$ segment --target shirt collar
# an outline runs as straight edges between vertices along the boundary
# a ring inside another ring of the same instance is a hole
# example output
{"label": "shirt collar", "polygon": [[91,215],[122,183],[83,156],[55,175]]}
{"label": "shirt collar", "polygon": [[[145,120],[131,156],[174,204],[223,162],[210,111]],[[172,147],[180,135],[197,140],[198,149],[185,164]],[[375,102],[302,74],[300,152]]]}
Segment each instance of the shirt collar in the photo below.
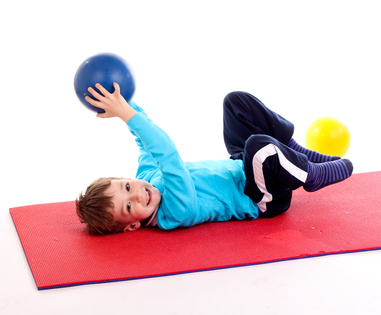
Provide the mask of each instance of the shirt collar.
{"label": "shirt collar", "polygon": [[156,209],[151,216],[142,222],[142,225],[146,227],[149,226],[156,226],[156,220],[158,208],[156,208]]}

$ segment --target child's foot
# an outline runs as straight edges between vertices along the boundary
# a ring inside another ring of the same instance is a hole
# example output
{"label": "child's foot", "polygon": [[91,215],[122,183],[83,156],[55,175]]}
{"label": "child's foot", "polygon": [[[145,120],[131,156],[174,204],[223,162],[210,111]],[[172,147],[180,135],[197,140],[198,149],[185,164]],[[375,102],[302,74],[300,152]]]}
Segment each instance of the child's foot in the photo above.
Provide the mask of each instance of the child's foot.
{"label": "child's foot", "polygon": [[339,156],[335,156],[325,155],[305,148],[300,145],[293,139],[291,139],[289,144],[288,145],[290,148],[298,152],[305,154],[310,162],[318,163],[322,163],[337,160],[341,158]]}
{"label": "child's foot", "polygon": [[348,159],[344,159],[337,160],[318,164],[309,162],[308,167],[308,174],[306,182],[303,186],[306,191],[311,192],[315,191],[329,185],[342,181],[351,176],[353,169],[353,165]]}

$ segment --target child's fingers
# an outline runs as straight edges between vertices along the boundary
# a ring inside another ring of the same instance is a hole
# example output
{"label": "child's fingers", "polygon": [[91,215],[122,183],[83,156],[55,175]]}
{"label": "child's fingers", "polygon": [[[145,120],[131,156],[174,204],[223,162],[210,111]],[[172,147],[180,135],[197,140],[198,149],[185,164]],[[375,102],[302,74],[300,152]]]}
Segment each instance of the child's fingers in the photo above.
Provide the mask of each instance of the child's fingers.
{"label": "child's fingers", "polygon": [[120,92],[120,87],[118,83],[114,82],[113,85],[115,90],[114,94],[115,93],[119,94]]}
{"label": "child's fingers", "polygon": [[105,97],[109,94],[110,94],[100,83],[96,83],[95,86]]}
{"label": "child's fingers", "polygon": [[107,114],[105,113],[99,113],[95,116],[97,117],[102,118],[107,118]]}
{"label": "child's fingers", "polygon": [[101,102],[98,101],[91,98],[92,97],[86,96],[85,98],[87,102],[89,102],[91,105],[104,109]]}
{"label": "child's fingers", "polygon": [[99,102],[95,100],[88,96],[86,96],[85,99],[86,101],[90,103],[90,104],[95,106],[96,102],[97,103]]}
{"label": "child's fingers", "polygon": [[104,96],[100,94],[91,87],[89,87],[88,90],[88,92],[92,94],[97,100],[102,100],[103,97],[104,99]]}

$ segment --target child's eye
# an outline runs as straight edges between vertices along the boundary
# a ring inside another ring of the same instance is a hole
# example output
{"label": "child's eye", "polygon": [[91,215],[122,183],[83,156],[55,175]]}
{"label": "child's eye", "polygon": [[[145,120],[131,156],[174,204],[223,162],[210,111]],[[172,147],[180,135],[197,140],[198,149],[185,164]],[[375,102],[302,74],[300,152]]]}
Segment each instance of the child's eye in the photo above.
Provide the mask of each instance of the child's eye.
{"label": "child's eye", "polygon": [[130,186],[128,182],[126,185],[126,190],[129,191],[130,190]]}
{"label": "child's eye", "polygon": [[131,206],[131,205],[129,202],[127,205],[127,211],[130,212]]}

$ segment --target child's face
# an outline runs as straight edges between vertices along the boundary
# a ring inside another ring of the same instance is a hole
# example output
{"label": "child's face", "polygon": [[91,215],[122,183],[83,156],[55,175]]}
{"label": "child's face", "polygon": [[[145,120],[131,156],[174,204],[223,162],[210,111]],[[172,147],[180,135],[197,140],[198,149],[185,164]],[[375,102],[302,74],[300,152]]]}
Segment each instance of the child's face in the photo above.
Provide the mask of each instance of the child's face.
{"label": "child's face", "polygon": [[123,231],[134,231],[140,227],[140,222],[146,219],[154,213],[154,212],[159,206],[161,199],[161,194],[159,190],[146,181],[142,180],[122,178],[123,179],[112,179],[109,187],[105,190],[105,194],[112,196],[112,201],[114,205],[114,208],[110,209],[115,221],[121,222],[124,226]]}

